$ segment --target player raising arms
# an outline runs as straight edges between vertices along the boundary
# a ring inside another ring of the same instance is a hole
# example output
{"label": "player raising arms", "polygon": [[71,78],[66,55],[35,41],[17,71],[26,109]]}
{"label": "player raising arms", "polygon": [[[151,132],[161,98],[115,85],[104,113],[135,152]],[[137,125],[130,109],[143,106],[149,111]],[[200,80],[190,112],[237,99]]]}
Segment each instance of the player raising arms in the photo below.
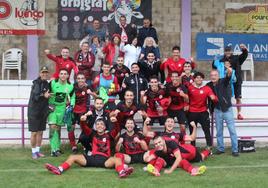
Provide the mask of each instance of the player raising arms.
{"label": "player raising arms", "polygon": [[122,149],[124,150],[124,154],[122,153],[116,153],[115,156],[121,159],[123,163],[128,163],[126,164],[135,163],[147,163],[146,159],[149,157],[148,146],[144,139],[144,137],[140,132],[136,131],[135,130],[135,123],[133,119],[129,118],[128,117],[125,124],[126,132],[121,135],[116,145],[116,152],[120,152],[121,148]]}
{"label": "player raising arms", "polygon": [[61,54],[62,55],[58,56],[51,54],[49,49],[46,49],[45,52],[47,57],[51,60],[55,62],[55,73],[53,74],[52,79],[57,79],[59,78],[59,74],[61,69],[66,69],[69,75],[71,75],[72,68],[73,69],[75,74],[79,73],[78,72],[78,67],[76,65],[74,61],[70,56],[70,49],[67,47],[63,47],[61,50]]}
{"label": "player raising arms", "polygon": [[146,116],[146,112],[142,109],[140,105],[135,103],[134,100],[134,92],[130,90],[127,90],[124,95],[124,101],[121,101],[117,104],[116,109],[116,110],[110,113],[110,117],[116,117],[116,118],[120,125],[124,126],[128,118],[132,118],[133,119],[135,114],[138,112],[145,120]]}
{"label": "player raising arms", "polygon": [[[101,119],[96,120],[96,121],[96,131],[92,130],[92,128],[88,136],[92,136],[93,140],[92,145],[92,154],[93,155],[89,156],[85,154],[75,155],[70,155],[67,160],[58,167],[52,165],[48,163],[44,165],[49,171],[56,175],[60,175],[67,170],[75,163],[83,167],[94,167],[115,168],[118,173],[120,178],[126,177],[132,173],[134,169],[131,167],[127,167],[122,163],[121,158],[111,157],[111,142],[116,136],[118,134],[119,128],[118,124],[115,124],[113,130],[107,134],[105,122]],[[81,124],[85,124],[87,122],[81,121]]]}
{"label": "player raising arms", "polygon": [[151,126],[148,126],[152,123],[150,123],[151,119],[150,118],[146,118],[145,122],[144,120],[143,131],[143,135],[147,138],[153,139],[155,136],[162,136],[165,140],[170,141],[174,141],[179,144],[180,143],[184,144],[186,142],[194,141],[196,138],[196,124],[193,122],[189,123],[192,127],[193,131],[191,135],[188,135],[184,132],[179,132],[181,133],[174,132],[175,124],[175,120],[171,117],[167,117],[167,118],[164,125],[164,131],[162,132],[157,132],[151,131]]}
{"label": "player raising arms", "polygon": [[159,81],[157,77],[156,76],[152,76],[150,79],[149,85],[150,85],[149,89],[145,92],[142,98],[142,103],[147,105],[147,111],[146,109],[147,116],[151,118],[151,122],[152,124],[157,120],[159,121],[160,125],[164,125],[165,120],[167,116],[167,109],[171,101],[170,97],[168,96],[167,95],[166,90],[160,87],[162,86],[159,85]]}

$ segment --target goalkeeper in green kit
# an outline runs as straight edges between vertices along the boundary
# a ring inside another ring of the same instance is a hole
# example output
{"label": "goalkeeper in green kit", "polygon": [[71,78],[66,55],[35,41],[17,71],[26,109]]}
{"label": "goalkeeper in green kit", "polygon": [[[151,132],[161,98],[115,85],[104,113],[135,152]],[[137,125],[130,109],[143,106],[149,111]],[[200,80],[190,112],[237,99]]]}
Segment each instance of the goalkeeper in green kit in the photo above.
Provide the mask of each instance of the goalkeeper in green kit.
{"label": "goalkeeper in green kit", "polygon": [[75,96],[73,84],[71,84],[68,80],[69,75],[66,69],[61,69],[59,72],[59,78],[51,81],[50,84],[51,98],[49,99],[49,103],[50,113],[48,117],[49,131],[50,129],[49,135],[51,150],[51,156],[57,157],[62,154],[61,153],[60,148],[61,142],[60,137],[61,127],[65,125],[67,123],[63,121],[67,111],[70,112],[75,103]]}

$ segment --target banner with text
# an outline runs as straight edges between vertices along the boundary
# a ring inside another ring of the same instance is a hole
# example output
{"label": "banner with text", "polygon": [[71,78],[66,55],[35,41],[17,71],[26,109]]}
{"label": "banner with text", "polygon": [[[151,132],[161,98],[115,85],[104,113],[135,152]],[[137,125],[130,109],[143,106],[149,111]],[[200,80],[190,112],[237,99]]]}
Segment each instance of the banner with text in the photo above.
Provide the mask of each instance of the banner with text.
{"label": "banner with text", "polygon": [[151,19],[152,4],[152,0],[58,0],[58,39],[63,40],[68,40],[81,39],[86,35],[85,31],[87,27],[89,27],[94,19],[98,19],[101,23],[102,27],[110,33],[113,33],[115,27],[119,22],[120,15],[124,15],[128,24],[134,23],[138,28],[142,26],[143,18],[147,18]]}
{"label": "banner with text", "polygon": [[224,53],[224,47],[227,46],[232,46],[234,53],[236,53],[240,52],[240,50],[239,45],[242,43],[246,45],[249,51],[249,53],[252,53],[254,61],[267,61],[268,63],[268,34],[233,34],[211,33],[198,33],[196,37],[196,46],[197,60],[212,60],[216,57],[214,56],[223,55]]}
{"label": "banner with text", "polygon": [[3,35],[41,35],[45,34],[45,1],[43,0],[0,0],[0,34]]}

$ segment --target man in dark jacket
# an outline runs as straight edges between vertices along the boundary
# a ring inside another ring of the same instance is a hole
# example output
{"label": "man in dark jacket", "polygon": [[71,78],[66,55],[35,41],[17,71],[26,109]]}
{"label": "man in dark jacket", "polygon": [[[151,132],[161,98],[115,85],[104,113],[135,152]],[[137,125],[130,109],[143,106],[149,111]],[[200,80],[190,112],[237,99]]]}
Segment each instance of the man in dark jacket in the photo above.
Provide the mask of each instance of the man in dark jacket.
{"label": "man in dark jacket", "polygon": [[139,29],[138,34],[138,46],[143,46],[145,38],[148,37],[153,37],[156,43],[158,43],[158,38],[157,33],[155,28],[153,27],[152,26],[151,22],[149,18],[145,18],[143,21],[143,27]]}
{"label": "man in dark jacket", "polygon": [[214,112],[216,124],[217,136],[217,149],[216,154],[220,154],[224,153],[224,146],[223,133],[224,121],[226,122],[229,132],[231,139],[232,151],[232,155],[236,157],[239,156],[238,151],[237,135],[236,132],[234,119],[232,105],[231,101],[232,93],[230,82],[231,77],[232,73],[232,68],[228,68],[226,77],[222,79],[219,79],[219,74],[217,70],[212,70],[210,74],[211,81],[207,84],[214,92],[218,98],[218,102],[215,104],[215,108]]}
{"label": "man in dark jacket", "polygon": [[39,76],[36,80],[33,81],[33,85],[32,85],[30,97],[28,105],[28,128],[31,133],[32,159],[36,159],[40,157],[44,157],[44,155],[40,152],[40,148],[42,141],[43,132],[46,128],[46,121],[48,113],[48,98],[50,97],[48,79],[48,68],[44,66],[45,67],[42,67],[40,71]]}
{"label": "man in dark jacket", "polygon": [[153,52],[149,52],[147,55],[147,60],[142,60],[139,62],[140,70],[141,74],[149,81],[150,77],[155,76],[160,77],[161,83],[164,83],[165,79],[164,71],[163,71],[160,69],[161,63],[160,61],[156,61],[155,56]]}
{"label": "man in dark jacket", "polygon": [[131,66],[131,72],[132,72],[129,77],[127,77],[123,80],[122,87],[123,92],[127,91],[125,90],[130,90],[134,92],[135,99],[134,100],[136,104],[140,104],[140,98],[142,93],[143,95],[146,89],[147,91],[148,87],[148,83],[146,79],[139,73],[140,71],[139,65],[137,63],[133,63]]}
{"label": "man in dark jacket", "polygon": [[[224,57],[219,61],[223,62],[228,61],[231,63],[231,67],[235,70],[235,75],[237,80],[235,84],[234,85],[234,91],[236,102],[236,104],[241,104],[242,92],[242,75],[241,66],[247,58],[248,54],[248,51],[245,45],[244,44],[240,44],[240,48],[242,52],[240,55],[233,55],[232,48],[229,46],[225,47],[224,53]],[[240,120],[244,119],[242,115],[241,114],[241,107],[238,106],[237,109],[237,119],[241,119]]]}

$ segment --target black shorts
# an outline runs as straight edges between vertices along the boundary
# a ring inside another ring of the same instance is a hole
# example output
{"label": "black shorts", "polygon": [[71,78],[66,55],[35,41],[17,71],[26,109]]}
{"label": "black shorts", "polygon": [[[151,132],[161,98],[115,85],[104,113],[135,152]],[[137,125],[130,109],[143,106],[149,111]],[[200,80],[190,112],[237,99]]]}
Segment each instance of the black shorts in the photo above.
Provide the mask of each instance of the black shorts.
{"label": "black shorts", "polygon": [[46,126],[47,116],[38,118],[33,117],[29,117],[28,120],[28,130],[31,132],[45,131],[46,130]]}
{"label": "black shorts", "polygon": [[202,161],[202,157],[200,153],[196,147],[195,150],[196,148],[196,153],[195,158],[194,158],[189,162],[201,162]]}
{"label": "black shorts", "polygon": [[93,155],[89,156],[85,154],[84,155],[84,156],[86,160],[86,165],[83,167],[105,167],[105,163],[108,159],[109,158],[101,155]]}
{"label": "black shorts", "polygon": [[84,114],[78,113],[72,113],[74,114],[73,123],[72,121],[73,125],[78,124],[80,124],[80,117]]}
{"label": "black shorts", "polygon": [[235,97],[236,99],[241,98],[242,98],[242,84],[240,83],[234,83],[234,91]]}
{"label": "black shorts", "polygon": [[167,111],[169,116],[173,118],[174,118],[176,117],[178,121],[179,124],[183,124],[185,125],[187,124],[187,120],[186,115],[183,109],[179,110],[172,110],[168,109],[168,111]]}
{"label": "black shorts", "polygon": [[144,158],[143,160],[144,153],[143,151],[143,153],[133,154],[128,155],[131,157],[131,161],[130,162],[131,164],[136,163],[145,163]]}
{"label": "black shorts", "polygon": [[[210,127],[210,121],[209,114],[206,110],[205,112],[189,112],[188,115],[188,120],[189,122],[194,121],[196,124],[197,126],[197,123],[200,123],[202,127]],[[189,126],[190,129],[193,127]]]}

